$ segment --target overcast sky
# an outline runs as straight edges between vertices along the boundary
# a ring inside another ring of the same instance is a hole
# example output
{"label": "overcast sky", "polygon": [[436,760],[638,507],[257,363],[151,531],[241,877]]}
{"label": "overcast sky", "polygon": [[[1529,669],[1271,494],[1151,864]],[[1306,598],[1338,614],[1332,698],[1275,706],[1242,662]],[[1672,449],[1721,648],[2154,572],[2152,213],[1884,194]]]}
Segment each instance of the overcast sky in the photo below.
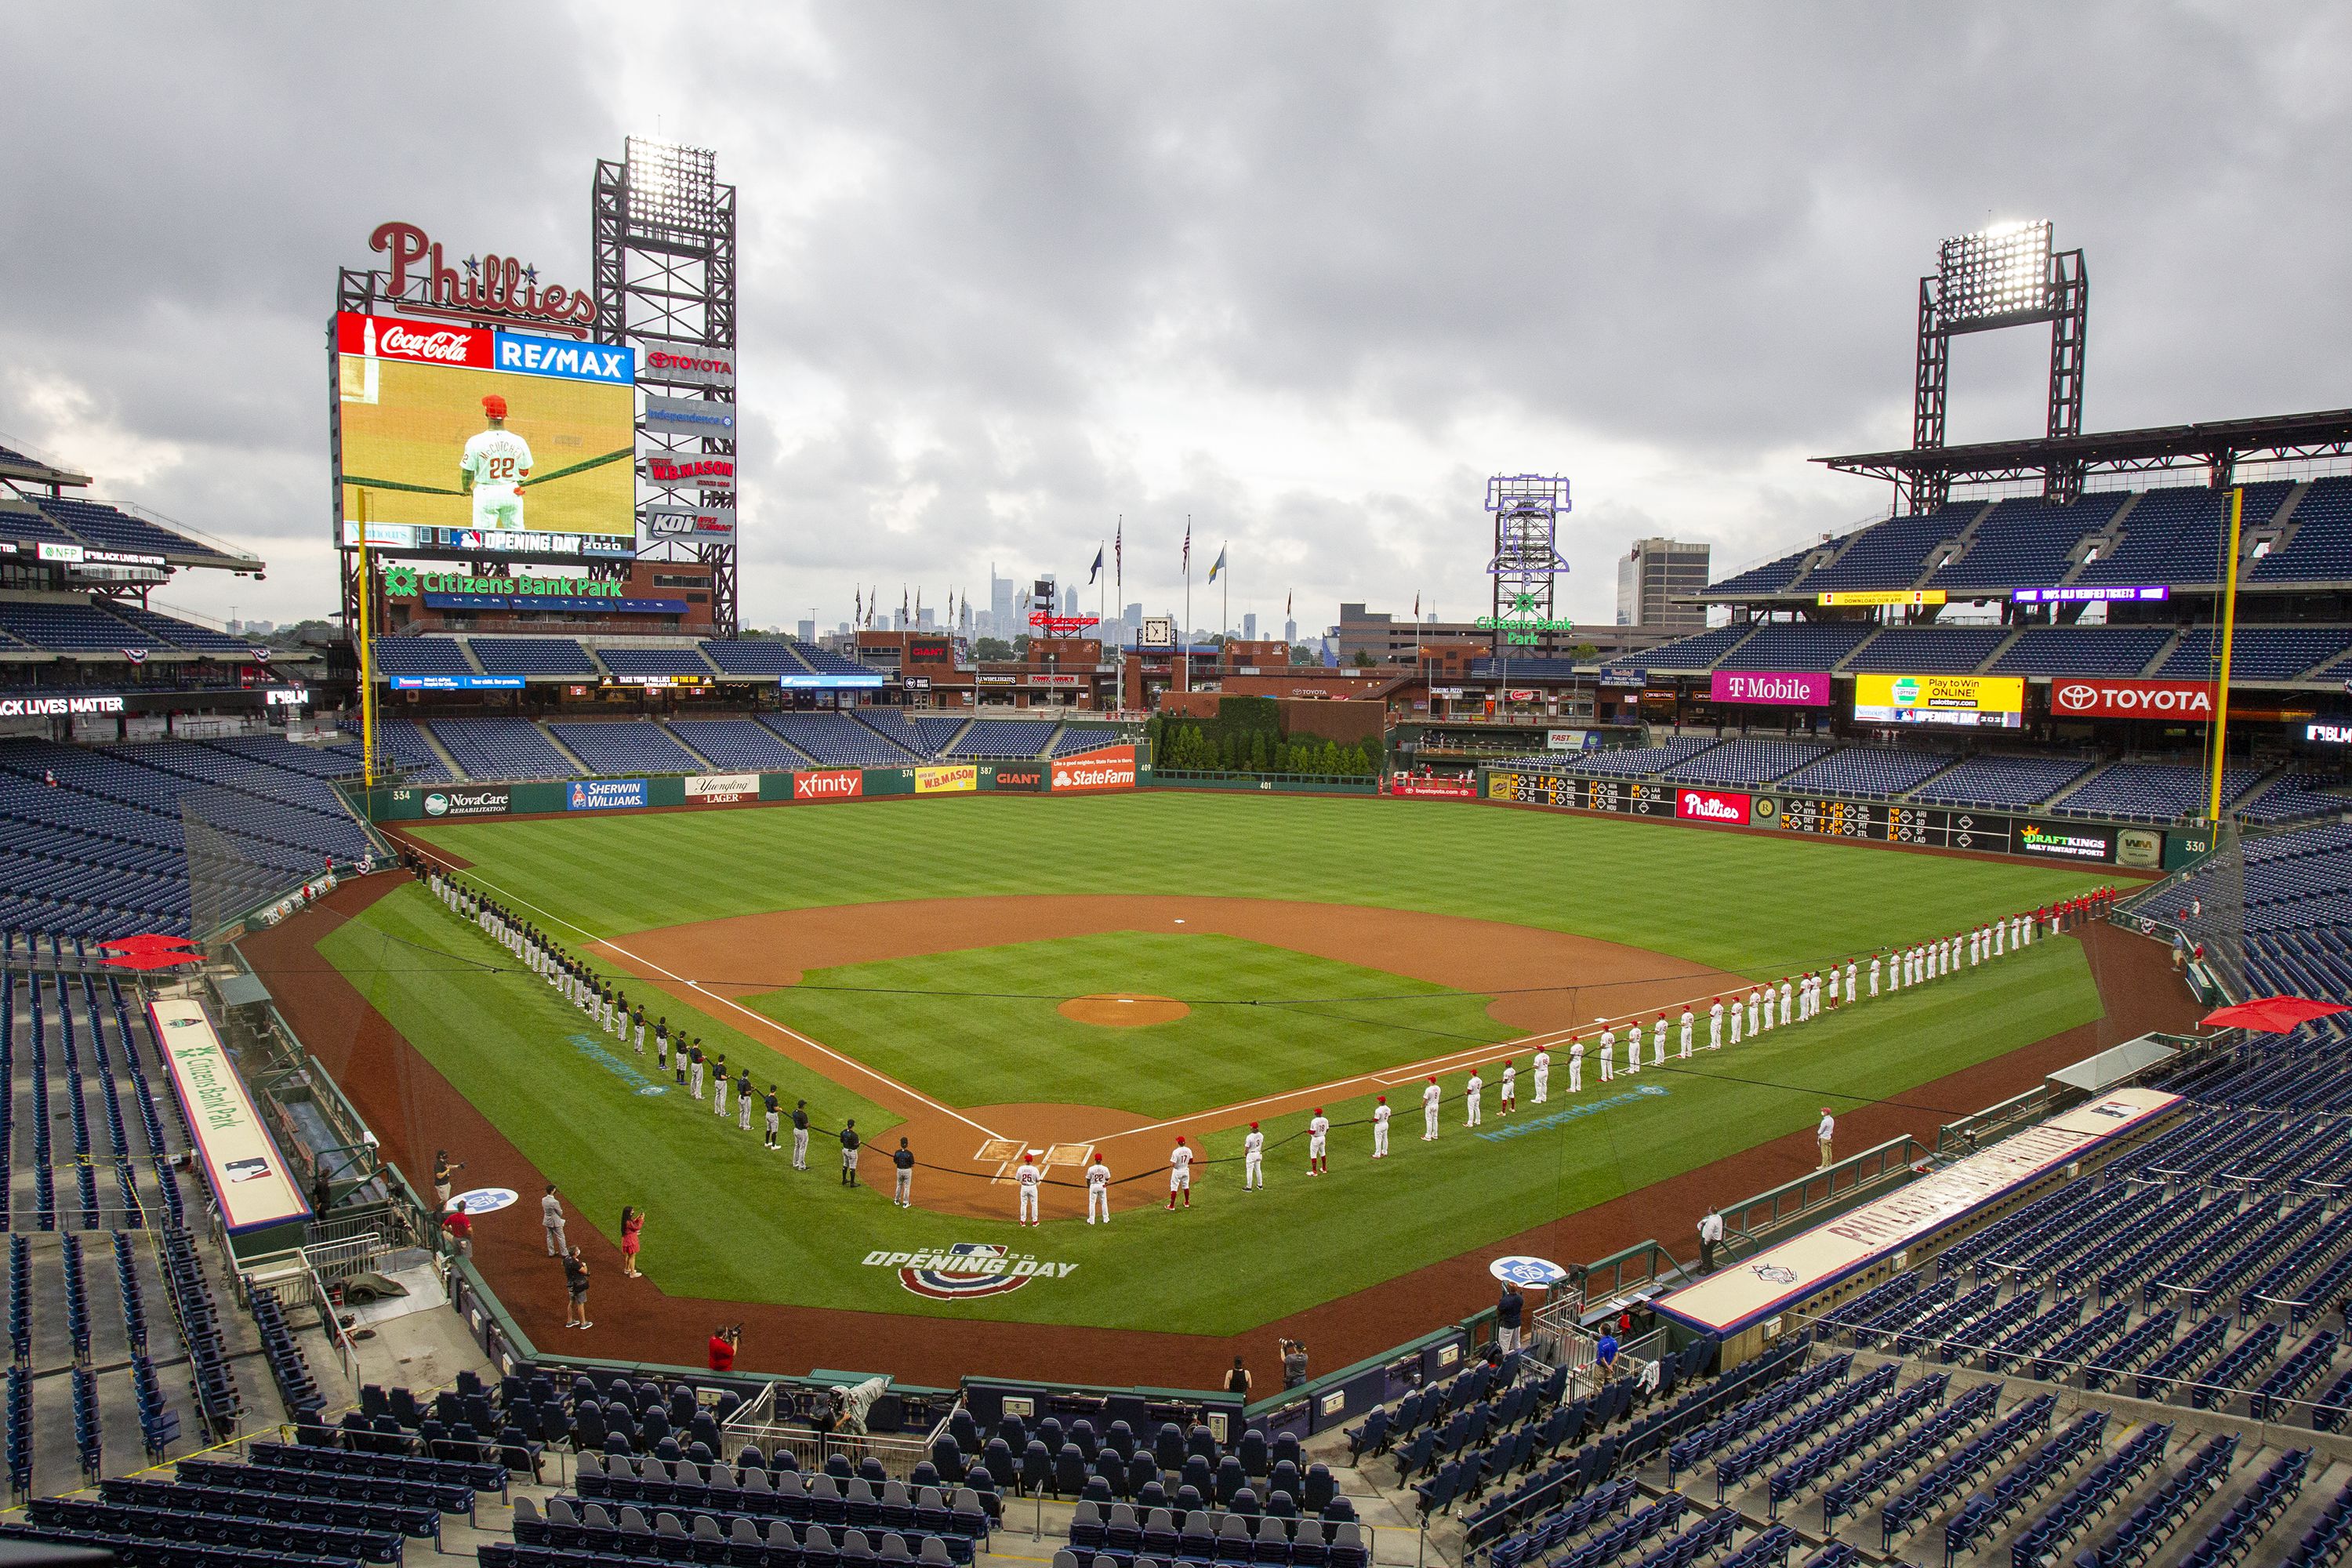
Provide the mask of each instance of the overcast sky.
{"label": "overcast sky", "polygon": [[[854,584],[985,596],[988,570],[1076,579],[1124,514],[1127,599],[1174,605],[1185,514],[1196,548],[1195,623],[1215,624],[1204,563],[1231,542],[1234,610],[1324,626],[1343,599],[1466,616],[1486,607],[1486,476],[1530,470],[1570,476],[1564,607],[1607,619],[1625,542],[1653,531],[1712,542],[1718,574],[1885,510],[1885,487],[1822,474],[1806,457],[1906,444],[1916,280],[1946,235],[2043,216],[2086,254],[2093,286],[2086,424],[2095,428],[2346,406],[2352,12],[2341,7],[1130,4],[729,5],[404,5],[389,29],[348,8],[290,5],[16,7],[0,124],[9,214],[0,229],[0,432],[98,476],[97,494],[135,500],[264,555],[268,582],[185,574],[158,602],[284,621],[332,609],[323,329],[338,265],[367,263],[367,234],[387,217],[586,283],[592,165],[637,132],[712,147],[740,198],[746,621],[845,620]],[[2040,434],[2046,331],[1964,339],[1954,357],[1952,440]]]}

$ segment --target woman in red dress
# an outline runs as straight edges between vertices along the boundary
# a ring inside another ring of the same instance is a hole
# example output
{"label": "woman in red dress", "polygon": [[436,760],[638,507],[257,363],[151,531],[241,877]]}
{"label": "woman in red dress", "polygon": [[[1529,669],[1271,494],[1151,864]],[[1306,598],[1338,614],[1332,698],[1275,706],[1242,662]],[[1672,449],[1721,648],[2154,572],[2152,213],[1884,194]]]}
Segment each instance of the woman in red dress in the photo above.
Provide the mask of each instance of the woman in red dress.
{"label": "woman in red dress", "polygon": [[621,1247],[625,1260],[625,1277],[634,1279],[643,1277],[635,1265],[641,1245],[640,1235],[644,1223],[643,1213],[633,1206],[625,1206],[621,1225]]}

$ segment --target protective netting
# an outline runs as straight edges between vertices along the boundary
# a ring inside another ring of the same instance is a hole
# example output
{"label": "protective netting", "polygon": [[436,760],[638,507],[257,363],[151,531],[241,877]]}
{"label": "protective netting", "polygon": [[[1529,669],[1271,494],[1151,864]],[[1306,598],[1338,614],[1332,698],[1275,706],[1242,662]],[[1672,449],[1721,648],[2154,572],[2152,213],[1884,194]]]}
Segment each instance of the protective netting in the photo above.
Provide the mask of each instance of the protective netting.
{"label": "protective netting", "polygon": [[292,898],[328,868],[324,855],[272,839],[257,828],[255,795],[228,788],[201,785],[189,788],[179,799],[190,897],[191,935],[201,942],[248,913]]}

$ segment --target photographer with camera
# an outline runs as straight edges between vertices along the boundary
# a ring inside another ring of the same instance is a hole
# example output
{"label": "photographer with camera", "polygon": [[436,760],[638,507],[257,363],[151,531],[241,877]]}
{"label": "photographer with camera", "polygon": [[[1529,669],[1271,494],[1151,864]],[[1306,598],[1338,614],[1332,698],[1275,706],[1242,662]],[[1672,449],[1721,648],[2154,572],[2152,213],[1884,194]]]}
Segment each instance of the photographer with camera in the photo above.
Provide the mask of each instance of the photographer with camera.
{"label": "photographer with camera", "polygon": [[743,1325],[740,1322],[732,1325],[722,1325],[714,1331],[708,1343],[708,1368],[714,1373],[731,1372],[739,1350]]}
{"label": "photographer with camera", "polygon": [[1281,1350],[1283,1373],[1283,1388],[1288,1390],[1303,1386],[1307,1377],[1307,1353],[1302,1342],[1283,1337],[1279,1342]]}

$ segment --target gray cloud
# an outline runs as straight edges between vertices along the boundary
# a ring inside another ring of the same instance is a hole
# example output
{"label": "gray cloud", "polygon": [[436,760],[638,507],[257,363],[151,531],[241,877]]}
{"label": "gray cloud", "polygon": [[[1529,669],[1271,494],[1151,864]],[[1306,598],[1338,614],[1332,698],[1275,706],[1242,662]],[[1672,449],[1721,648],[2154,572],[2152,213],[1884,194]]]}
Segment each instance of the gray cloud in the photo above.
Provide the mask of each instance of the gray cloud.
{"label": "gray cloud", "polygon": [[[1418,590],[1451,615],[1484,597],[1484,475],[1538,468],[1576,477],[1566,604],[1604,615],[1625,539],[1656,530],[1711,538],[1727,566],[1867,516],[1884,492],[1811,470],[1802,455],[1906,440],[1913,290],[1939,238],[1999,216],[2051,216],[2093,270],[2090,423],[2115,426],[2341,405],[2347,262],[2336,234],[2351,175],[2312,152],[2344,141],[2352,36],[2339,13],[2284,7],[1624,7],[1038,5],[698,7],[633,25],[616,53],[599,14],[547,6],[413,10],[404,41],[359,40],[332,11],[99,6],[13,16],[21,58],[103,64],[18,74],[0,105],[16,220],[0,236],[0,428],[98,468],[107,487],[266,552],[268,585],[187,584],[181,603],[289,616],[329,604],[322,332],[336,265],[363,263],[366,230],[391,216],[584,279],[589,166],[634,130],[710,143],[742,199],[748,613],[758,623],[846,616],[852,584],[983,586],[987,569],[1077,573],[1124,513],[1133,598],[1171,599],[1181,519],[1235,550],[1237,591],[1270,615],[1293,589],[1309,625],[1354,597],[1402,611]],[[1955,439],[2038,429],[2042,348],[2014,334],[1968,345],[1955,364]],[[505,61],[490,94],[466,58]]]}

